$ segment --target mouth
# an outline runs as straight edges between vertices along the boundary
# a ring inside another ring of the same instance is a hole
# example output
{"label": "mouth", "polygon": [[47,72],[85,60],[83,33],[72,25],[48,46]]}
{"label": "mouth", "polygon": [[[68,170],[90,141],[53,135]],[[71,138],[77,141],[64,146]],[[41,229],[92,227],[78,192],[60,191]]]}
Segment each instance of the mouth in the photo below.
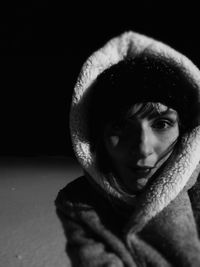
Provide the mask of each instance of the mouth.
{"label": "mouth", "polygon": [[137,166],[133,166],[135,167],[130,167],[133,172],[137,174],[146,175],[148,175],[154,168],[155,170],[155,167],[149,166],[141,166],[143,167]]}

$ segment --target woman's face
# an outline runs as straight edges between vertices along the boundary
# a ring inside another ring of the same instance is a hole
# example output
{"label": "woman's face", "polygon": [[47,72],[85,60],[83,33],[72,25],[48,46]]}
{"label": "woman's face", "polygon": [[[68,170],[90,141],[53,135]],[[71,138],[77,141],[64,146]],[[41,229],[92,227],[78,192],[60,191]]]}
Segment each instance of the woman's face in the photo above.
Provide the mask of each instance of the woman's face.
{"label": "woman's face", "polygon": [[[118,178],[128,191],[133,193],[137,193],[145,187],[152,176],[156,172],[172,153],[175,142],[176,143],[179,133],[178,115],[176,111],[158,103],[159,108],[159,112],[151,112],[143,116],[137,112],[123,123],[123,125],[117,126],[110,124],[106,125],[104,135],[105,148],[111,161],[112,166],[115,173]],[[132,108],[137,110],[141,104],[137,104]]]}

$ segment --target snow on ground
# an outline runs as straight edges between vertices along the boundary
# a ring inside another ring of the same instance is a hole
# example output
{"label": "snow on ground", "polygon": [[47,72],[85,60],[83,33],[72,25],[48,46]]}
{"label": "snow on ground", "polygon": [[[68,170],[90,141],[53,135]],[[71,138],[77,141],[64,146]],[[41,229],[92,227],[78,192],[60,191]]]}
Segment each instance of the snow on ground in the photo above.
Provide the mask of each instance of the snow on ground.
{"label": "snow on ground", "polygon": [[65,186],[70,181],[81,175],[82,171],[77,163],[73,159],[67,158],[38,158],[0,158],[0,267],[68,267],[70,264],[65,251],[66,240],[61,223],[56,215],[54,201],[59,190]]}

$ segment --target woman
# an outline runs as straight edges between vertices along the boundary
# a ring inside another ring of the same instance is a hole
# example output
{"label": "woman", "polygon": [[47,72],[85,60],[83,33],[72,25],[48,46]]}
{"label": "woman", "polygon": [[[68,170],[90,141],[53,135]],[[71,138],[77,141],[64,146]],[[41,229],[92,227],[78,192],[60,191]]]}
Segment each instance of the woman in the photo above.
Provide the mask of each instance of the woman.
{"label": "woman", "polygon": [[71,135],[75,153],[84,171],[85,175],[72,182],[60,191],[56,200],[57,211],[63,223],[67,238],[67,251],[73,266],[200,266],[199,214],[200,206],[199,181],[200,141],[199,112],[200,72],[189,59],[162,43],[145,36],[132,32],[126,32],[110,41],[90,57],[83,66],[74,91],[70,116]]}

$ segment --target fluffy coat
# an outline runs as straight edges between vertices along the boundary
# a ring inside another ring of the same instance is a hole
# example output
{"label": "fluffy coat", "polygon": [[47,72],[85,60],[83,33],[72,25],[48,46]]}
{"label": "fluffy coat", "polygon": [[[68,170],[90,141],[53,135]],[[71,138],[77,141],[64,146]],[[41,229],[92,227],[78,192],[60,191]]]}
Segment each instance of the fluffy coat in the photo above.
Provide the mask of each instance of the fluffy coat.
{"label": "fluffy coat", "polygon": [[[111,40],[88,58],[82,68],[75,87],[72,102],[70,116],[70,125],[73,147],[78,160],[86,175],[76,180],[60,191],[56,200],[57,211],[62,221],[67,238],[67,250],[72,262],[72,266],[110,266],[153,266],[200,266],[200,242],[199,238],[200,224],[200,197],[199,188],[200,137],[199,115],[200,97],[200,71],[188,58],[163,43],[143,35],[133,32],[126,32]],[[107,177],[97,169],[97,159],[95,153],[91,148],[92,144],[88,132],[88,121],[86,116],[88,107],[88,93],[98,75],[111,66],[130,57],[134,58],[142,53],[153,56],[158,59],[177,67],[181,73],[188,81],[191,86],[188,90],[195,94],[196,117],[191,118],[193,122],[193,128],[182,136],[178,151],[173,159],[169,162],[161,173],[142,195],[137,198],[137,206],[133,208],[131,196],[126,198],[112,186]]]}

